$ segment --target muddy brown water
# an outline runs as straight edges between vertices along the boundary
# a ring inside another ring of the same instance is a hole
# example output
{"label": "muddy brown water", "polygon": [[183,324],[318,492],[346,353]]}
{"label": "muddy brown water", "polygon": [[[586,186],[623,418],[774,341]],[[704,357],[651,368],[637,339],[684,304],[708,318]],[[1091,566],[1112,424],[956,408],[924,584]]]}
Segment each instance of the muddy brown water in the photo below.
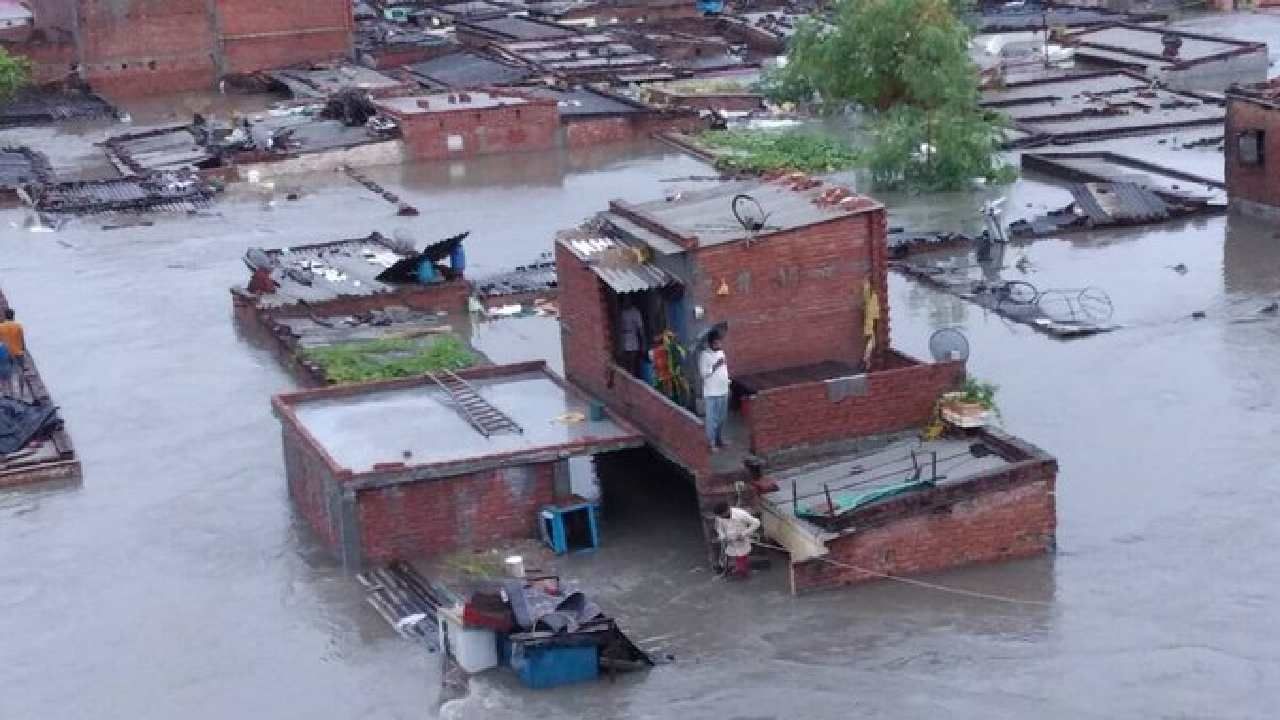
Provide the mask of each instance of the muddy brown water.
{"label": "muddy brown water", "polygon": [[[505,673],[477,677],[470,696],[437,709],[438,662],[387,629],[294,514],[285,491],[278,430],[267,397],[292,385],[271,355],[236,332],[226,288],[246,280],[240,257],[247,246],[293,244],[406,228],[424,241],[468,229],[472,274],[525,261],[548,247],[552,234],[619,198],[661,197],[673,178],[707,174],[705,166],[654,144],[568,155],[557,153],[373,170],[369,174],[423,210],[418,219],[395,218],[393,207],[336,175],[298,178],[302,199],[268,205],[248,189],[236,188],[206,217],[155,216],[153,227],[103,231],[97,219],[77,219],[55,234],[26,232],[23,211],[0,212],[0,283],[27,325],[30,343],[83,457],[84,485],[0,492],[0,718],[529,718],[938,718],[1270,717],[1280,689],[1277,606],[1280,497],[1275,451],[1280,320],[1255,312],[1280,292],[1280,229],[1233,215],[1162,227],[1041,241],[1009,251],[1039,286],[1098,285],[1111,294],[1122,331],[1061,343],[895,276],[890,284],[894,345],[921,355],[933,328],[959,325],[971,338],[973,374],[996,382],[1006,427],[1056,453],[1060,460],[1058,552],[1050,557],[946,573],[932,579],[958,587],[1047,602],[1045,606],[1013,606],[886,584],[792,599],[779,564],[746,584],[726,584],[707,573],[688,490],[648,465],[605,475],[605,547],[565,561],[564,572],[594,589],[636,638],[675,657],[647,674],[549,692],[527,692]],[[497,361],[556,355],[555,322],[533,319],[478,327],[477,344]],[[974,197],[892,198],[894,212],[939,222],[972,223]],[[1024,180],[1026,203],[1048,205],[1059,191]]]}

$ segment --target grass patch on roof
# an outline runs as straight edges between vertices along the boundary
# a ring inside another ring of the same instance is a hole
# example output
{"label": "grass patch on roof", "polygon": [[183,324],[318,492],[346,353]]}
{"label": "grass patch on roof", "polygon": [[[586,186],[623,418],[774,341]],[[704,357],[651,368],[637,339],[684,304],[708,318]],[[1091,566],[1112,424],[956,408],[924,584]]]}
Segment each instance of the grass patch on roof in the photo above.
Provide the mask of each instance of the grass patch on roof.
{"label": "grass patch on roof", "polygon": [[448,333],[410,338],[390,338],[368,341],[360,341],[307,349],[302,352],[303,359],[320,367],[328,381],[334,383],[349,383],[409,377],[442,370],[459,370],[477,364],[481,358],[457,336]]}
{"label": "grass patch on roof", "polygon": [[760,173],[779,171],[797,171],[809,173],[823,173],[849,169],[862,163],[861,153],[851,145],[835,138],[804,131],[731,130],[705,131],[696,138],[716,154],[716,164],[721,170]]}

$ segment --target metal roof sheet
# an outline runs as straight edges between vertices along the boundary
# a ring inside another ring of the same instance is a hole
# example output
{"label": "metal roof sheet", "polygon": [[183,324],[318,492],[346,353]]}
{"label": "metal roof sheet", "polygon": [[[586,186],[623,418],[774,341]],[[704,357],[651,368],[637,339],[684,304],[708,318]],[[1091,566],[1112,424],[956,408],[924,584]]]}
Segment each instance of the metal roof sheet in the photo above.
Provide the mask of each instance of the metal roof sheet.
{"label": "metal roof sheet", "polygon": [[676,279],[665,271],[643,260],[636,249],[613,238],[570,238],[563,241],[574,254],[589,265],[595,274],[617,293],[622,294],[660,288],[679,283]]}

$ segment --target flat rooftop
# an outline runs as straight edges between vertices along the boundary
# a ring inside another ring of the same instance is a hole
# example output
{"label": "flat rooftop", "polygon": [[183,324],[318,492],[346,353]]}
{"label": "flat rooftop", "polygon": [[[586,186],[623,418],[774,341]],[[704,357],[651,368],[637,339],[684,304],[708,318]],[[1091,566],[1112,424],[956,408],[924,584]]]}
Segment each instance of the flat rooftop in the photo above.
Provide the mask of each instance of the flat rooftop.
{"label": "flat rooftop", "polygon": [[462,417],[447,394],[426,379],[411,386],[373,388],[363,392],[338,392],[327,398],[324,391],[281,397],[280,402],[293,408],[299,424],[338,465],[357,473],[370,472],[378,463],[403,463],[408,467],[472,461],[483,462],[488,456],[561,451],[564,455],[589,453],[599,445],[639,446],[643,441],[636,432],[612,419],[590,421],[586,397],[562,383],[544,368],[533,367],[519,372],[468,380],[482,398],[505,413],[523,429],[523,433],[502,433],[484,437]]}
{"label": "flat rooftop", "polygon": [[532,20],[527,18],[515,17],[504,17],[494,19],[476,20],[459,24],[465,27],[478,29],[487,33],[514,40],[531,40],[563,37],[577,34],[575,30],[549,22]]}
{"label": "flat rooftop", "polygon": [[[1163,28],[1124,24],[1092,28],[1070,34],[1068,43],[1079,47],[1107,51],[1110,58],[1115,59],[1129,58],[1144,64],[1162,66],[1196,64],[1244,52],[1266,52],[1266,44],[1176,31]],[[1171,58],[1164,57],[1162,38],[1168,36],[1177,37],[1181,42],[1177,55]]]}
{"label": "flat rooftop", "polygon": [[561,117],[644,114],[652,111],[645,107],[587,88],[577,88],[565,90],[543,87],[525,89],[524,92],[535,97],[553,100],[557,103]]}
{"label": "flat rooftop", "polygon": [[[979,441],[972,438],[944,438],[922,443],[914,438],[893,443],[874,451],[839,456],[767,474],[778,486],[778,490],[763,495],[763,500],[779,514],[794,519],[815,534],[822,534],[822,529],[796,516],[796,510],[818,512],[825,510],[827,489],[838,506],[855,504],[861,496],[912,481],[915,474],[912,452],[921,469],[920,479],[931,479],[934,454],[937,458],[938,488],[961,482],[1011,464],[994,451],[982,457],[976,457],[969,448]],[[874,500],[856,508],[872,507]]]}
{"label": "flat rooftop", "polygon": [[531,69],[502,62],[485,56],[464,52],[447,55],[407,66],[406,71],[419,82],[432,87],[445,87],[462,89],[516,84],[528,78],[532,73]]}
{"label": "flat rooftop", "polygon": [[400,115],[415,115],[461,111],[482,110],[529,104],[528,100],[521,97],[495,94],[482,91],[469,91],[461,93],[438,93],[381,99],[375,103],[379,108]]}
{"label": "flat rooftop", "polygon": [[684,193],[671,200],[660,200],[634,205],[615,200],[611,205],[614,214],[641,216],[678,236],[691,239],[700,247],[712,246],[746,239],[750,235],[733,213],[734,197],[747,194],[758,203],[766,216],[763,228],[756,233],[757,237],[817,224],[882,208],[878,202],[864,196],[850,195],[856,202],[833,204],[820,202],[823,195],[840,187],[822,183],[803,189],[795,189],[784,181],[763,182],[752,180],[722,184],[705,191]]}

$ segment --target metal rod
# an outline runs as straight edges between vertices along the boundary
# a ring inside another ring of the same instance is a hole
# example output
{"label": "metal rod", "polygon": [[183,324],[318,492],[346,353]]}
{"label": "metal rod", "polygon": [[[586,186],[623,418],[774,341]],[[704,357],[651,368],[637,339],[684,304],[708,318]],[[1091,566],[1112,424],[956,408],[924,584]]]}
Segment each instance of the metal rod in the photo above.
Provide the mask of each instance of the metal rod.
{"label": "metal rod", "polygon": [[828,506],[828,515],[834,518],[835,512],[835,506],[828,486],[825,482],[823,486]]}

